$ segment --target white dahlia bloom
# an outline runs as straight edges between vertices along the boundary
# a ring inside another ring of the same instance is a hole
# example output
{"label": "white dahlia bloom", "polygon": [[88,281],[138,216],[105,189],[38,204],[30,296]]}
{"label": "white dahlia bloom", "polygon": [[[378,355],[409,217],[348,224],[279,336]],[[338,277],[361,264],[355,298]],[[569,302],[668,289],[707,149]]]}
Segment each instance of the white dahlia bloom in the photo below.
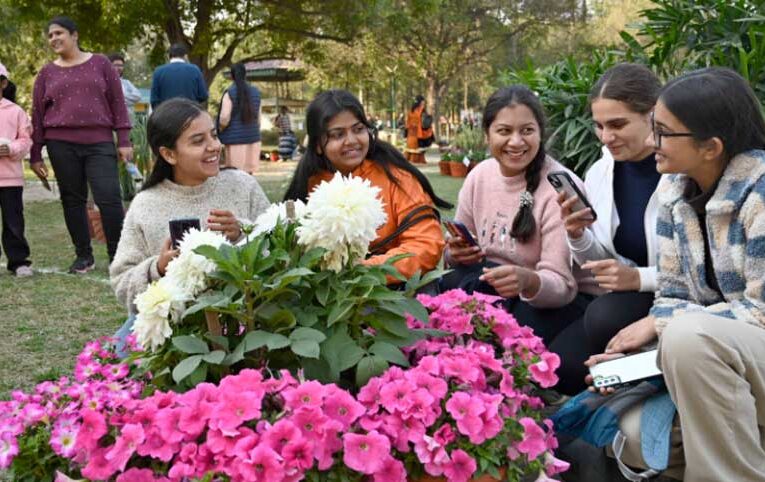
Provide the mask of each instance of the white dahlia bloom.
{"label": "white dahlia bloom", "polygon": [[135,301],[138,312],[132,328],[138,343],[143,347],[153,351],[164,343],[166,339],[172,335],[171,320],[176,321],[185,308],[184,295],[165,277],[148,286],[144,292],[136,296]]}
{"label": "white dahlia bloom", "polygon": [[207,288],[207,275],[215,271],[217,266],[215,262],[194,252],[198,246],[208,245],[218,248],[223,244],[229,244],[228,240],[222,234],[212,231],[202,231],[195,229],[191,229],[184,236],[179,245],[180,254],[168,264],[165,278],[178,290],[184,294],[186,298],[191,299]]}
{"label": "white dahlia bloom", "polygon": [[366,255],[369,245],[377,236],[377,228],[386,222],[386,214],[379,195],[380,189],[371,185],[369,181],[360,177],[344,176],[337,172],[332,180],[318,185],[309,196],[305,214],[297,230],[298,242],[308,248],[321,247],[328,250],[323,259],[323,267],[337,272],[350,261],[362,258]]}
{"label": "white dahlia bloom", "polygon": [[[273,204],[255,220],[252,236],[256,236],[264,233],[273,231],[279,222],[287,220],[287,202]],[[306,204],[300,200],[293,201],[295,209],[295,218],[299,221],[304,217],[306,210]]]}

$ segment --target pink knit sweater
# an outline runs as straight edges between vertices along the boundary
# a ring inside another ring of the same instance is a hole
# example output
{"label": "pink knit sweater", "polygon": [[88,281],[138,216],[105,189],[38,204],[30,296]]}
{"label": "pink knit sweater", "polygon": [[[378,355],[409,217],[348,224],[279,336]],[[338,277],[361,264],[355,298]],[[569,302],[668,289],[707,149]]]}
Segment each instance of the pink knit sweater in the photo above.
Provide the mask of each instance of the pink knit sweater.
{"label": "pink knit sweater", "polygon": [[456,219],[464,223],[477,238],[489,261],[501,264],[513,264],[534,270],[540,277],[540,290],[533,298],[524,300],[533,306],[541,308],[554,308],[563,306],[572,301],[577,292],[577,283],[573,274],[571,257],[566,238],[566,232],[560,216],[560,209],[556,201],[557,194],[545,178],[549,171],[566,170],[563,166],[548,156],[542,170],[540,183],[534,194],[533,214],[536,222],[536,233],[524,244],[510,236],[512,223],[519,208],[520,194],[525,190],[526,182],[523,174],[511,177],[504,177],[499,168],[499,163],[493,158],[482,162],[469,174],[459,194]]}
{"label": "pink knit sweater", "polygon": [[30,119],[21,107],[6,99],[0,99],[0,139],[10,141],[9,145],[11,155],[0,157],[0,188],[24,186],[22,159],[28,154],[32,144],[31,135],[32,129]]}

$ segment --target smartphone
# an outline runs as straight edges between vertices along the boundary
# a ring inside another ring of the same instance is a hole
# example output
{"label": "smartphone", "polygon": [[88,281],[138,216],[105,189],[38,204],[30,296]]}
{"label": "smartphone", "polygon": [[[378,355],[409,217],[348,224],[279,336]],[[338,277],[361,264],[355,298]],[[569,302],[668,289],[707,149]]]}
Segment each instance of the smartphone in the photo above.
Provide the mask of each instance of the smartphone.
{"label": "smartphone", "polygon": [[596,388],[617,387],[661,375],[661,371],[656,364],[658,350],[649,351],[623,357],[603,362],[589,368],[590,373],[593,377],[593,386]]}
{"label": "smartphone", "polygon": [[573,208],[574,213],[583,209],[590,208],[593,221],[597,219],[597,214],[588,200],[581,191],[568,172],[564,171],[556,171],[548,173],[547,177],[548,181],[557,192],[565,192],[568,199],[574,196],[579,198]]}
{"label": "smartphone", "polygon": [[169,230],[173,248],[177,249],[181,240],[186,232],[193,228],[201,229],[200,219],[196,218],[182,218],[169,221]]}
{"label": "smartphone", "polygon": [[475,246],[479,245],[465,225],[459,221],[446,219],[443,223],[449,233],[453,236],[461,239],[470,246]]}

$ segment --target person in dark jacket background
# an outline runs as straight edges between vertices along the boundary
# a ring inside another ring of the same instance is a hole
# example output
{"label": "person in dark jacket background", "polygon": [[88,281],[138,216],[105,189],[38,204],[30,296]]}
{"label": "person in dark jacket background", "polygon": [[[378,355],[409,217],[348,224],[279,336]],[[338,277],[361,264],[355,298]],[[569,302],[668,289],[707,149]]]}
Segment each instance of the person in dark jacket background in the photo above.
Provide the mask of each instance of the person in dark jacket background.
{"label": "person in dark jacket background", "polygon": [[235,167],[251,174],[255,173],[258,168],[261,149],[260,123],[259,118],[261,93],[256,87],[248,84],[246,80],[246,69],[244,63],[237,63],[231,66],[231,72],[233,83],[224,94],[221,101],[218,128],[219,139],[225,145],[225,162],[227,166]]}
{"label": "person in dark jacket background", "polygon": [[176,97],[183,97],[204,104],[208,99],[209,93],[200,69],[195,65],[188,62],[186,57],[188,53],[187,47],[179,42],[170,46],[169,53],[170,61],[156,69],[153,74],[150,102],[153,109],[166,100]]}

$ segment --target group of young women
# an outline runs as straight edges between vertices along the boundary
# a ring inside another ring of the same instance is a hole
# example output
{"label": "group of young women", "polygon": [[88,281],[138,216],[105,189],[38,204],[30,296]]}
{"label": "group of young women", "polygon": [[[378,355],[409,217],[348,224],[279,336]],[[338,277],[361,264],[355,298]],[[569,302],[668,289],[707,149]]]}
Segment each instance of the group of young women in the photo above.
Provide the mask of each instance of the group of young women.
{"label": "group of young women", "polygon": [[[380,188],[388,218],[366,263],[376,264],[402,252],[413,255],[395,263],[404,276],[434,269],[442,258],[454,270],[441,280],[441,289],[460,288],[498,294],[520,323],[531,326],[562,359],[558,390],[571,395],[585,388],[586,365],[659,342],[659,359],[666,383],[680,415],[688,480],[762,480],[765,476],[760,426],[765,424],[765,330],[765,126],[759,104],[747,82],[730,70],[713,68],[690,72],[662,86],[646,67],[624,63],[609,70],[592,89],[590,100],[596,132],[603,145],[603,157],[590,168],[584,183],[569,172],[592,207],[575,210],[578,200],[558,194],[545,177],[551,172],[567,170],[545,152],[546,128],[542,104],[528,88],[518,85],[500,89],[489,98],[482,121],[491,157],[470,173],[460,192],[456,216],[474,235],[477,247],[455,237],[445,240],[434,208],[451,206],[436,195],[427,179],[393,146],[378,139],[359,101],[347,91],[331,90],[319,94],[307,109],[308,146],[284,198],[305,200],[314,186],[338,172],[365,177]],[[210,115],[190,101],[175,99],[160,106],[149,119],[148,138],[157,161],[154,170],[128,212],[111,273],[117,295],[133,312],[132,299],[147,283],[160,277],[175,252],[168,241],[167,224],[171,217],[190,215],[235,241],[241,234],[238,221],[254,219],[268,203],[254,178],[218,168],[219,144]]]}

